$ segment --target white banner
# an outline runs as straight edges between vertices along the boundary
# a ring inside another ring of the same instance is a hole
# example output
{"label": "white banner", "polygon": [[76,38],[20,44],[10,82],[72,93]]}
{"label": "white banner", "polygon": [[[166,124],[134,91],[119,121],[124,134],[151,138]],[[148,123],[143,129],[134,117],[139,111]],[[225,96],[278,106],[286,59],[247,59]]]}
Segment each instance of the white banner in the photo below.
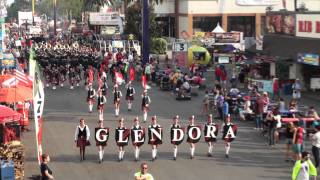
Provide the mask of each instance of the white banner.
{"label": "white banner", "polygon": [[316,38],[320,38],[320,14],[297,14],[296,17],[296,36],[301,37]]}
{"label": "white banner", "polygon": [[245,6],[267,6],[276,5],[280,3],[280,0],[236,0],[236,4],[238,5]]}

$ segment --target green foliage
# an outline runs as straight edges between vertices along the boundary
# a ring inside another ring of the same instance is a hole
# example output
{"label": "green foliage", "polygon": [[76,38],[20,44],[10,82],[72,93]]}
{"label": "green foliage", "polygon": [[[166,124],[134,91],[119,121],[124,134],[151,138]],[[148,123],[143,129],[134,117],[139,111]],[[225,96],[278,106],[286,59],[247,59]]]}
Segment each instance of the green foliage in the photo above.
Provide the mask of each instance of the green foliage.
{"label": "green foliage", "polygon": [[[142,37],[142,5],[138,0],[136,3],[128,7],[125,15],[126,17],[126,24],[124,30],[124,34],[133,34],[137,39],[141,41]],[[155,20],[155,17],[154,10],[151,5],[150,7],[149,5],[149,27],[150,37],[152,38],[159,37],[158,25],[157,24]]]}
{"label": "green foliage", "polygon": [[14,3],[11,4],[7,9],[8,17],[7,15],[7,20],[14,19],[12,18],[18,19],[18,11],[31,11],[32,6],[31,5],[31,1],[21,0],[15,0]]}
{"label": "green foliage", "polygon": [[150,49],[151,53],[158,54],[165,54],[167,49],[167,41],[165,39],[161,38],[152,38],[151,41],[151,47]]}
{"label": "green foliage", "polygon": [[[83,0],[57,0],[57,12],[58,16],[67,16],[68,18],[72,18],[80,20],[81,18],[81,13],[83,9]],[[53,17],[53,0],[42,0],[38,5],[38,10],[37,12],[41,14],[46,14],[49,16]]]}

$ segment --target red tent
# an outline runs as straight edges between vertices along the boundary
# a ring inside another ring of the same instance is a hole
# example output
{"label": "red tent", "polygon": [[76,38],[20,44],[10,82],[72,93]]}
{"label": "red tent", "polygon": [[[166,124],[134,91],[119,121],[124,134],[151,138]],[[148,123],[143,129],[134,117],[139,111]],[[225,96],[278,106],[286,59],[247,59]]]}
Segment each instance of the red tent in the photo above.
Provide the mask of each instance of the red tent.
{"label": "red tent", "polygon": [[19,121],[20,119],[20,115],[21,117],[20,113],[19,113],[8,107],[1,105],[0,106],[0,124],[12,122]]}

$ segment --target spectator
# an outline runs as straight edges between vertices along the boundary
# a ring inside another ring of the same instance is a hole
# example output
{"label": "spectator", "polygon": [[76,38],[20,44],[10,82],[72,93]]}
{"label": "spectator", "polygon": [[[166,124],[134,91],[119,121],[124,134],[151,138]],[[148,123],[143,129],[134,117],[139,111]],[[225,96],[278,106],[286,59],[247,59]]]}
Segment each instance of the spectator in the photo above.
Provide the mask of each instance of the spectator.
{"label": "spectator", "polygon": [[303,126],[302,122],[299,127],[295,127],[294,129],[293,142],[293,152],[294,150],[296,160],[300,160],[301,158],[301,153],[303,150],[303,142],[304,140],[303,135],[304,131],[303,127],[300,126]]}
{"label": "spectator", "polygon": [[312,153],[314,157],[315,162],[315,166],[316,168],[319,167],[319,156],[320,140],[320,127],[319,124],[316,128],[317,132],[315,134],[311,135],[312,149]]}
{"label": "spectator", "polygon": [[209,106],[209,95],[207,90],[206,89],[205,94],[203,101],[203,114],[206,115],[208,114]]}
{"label": "spectator", "polygon": [[286,110],[285,102],[283,98],[281,96],[279,99],[278,105],[280,113],[281,112]]}
{"label": "spectator", "polygon": [[136,173],[135,173],[134,177],[135,175],[135,180],[154,180],[153,176],[149,173],[148,172],[148,166],[146,162],[143,162],[140,167],[141,167],[141,170]]}
{"label": "spectator", "polygon": [[301,160],[297,160],[293,168],[292,176],[292,180],[309,180],[310,175],[314,177],[314,180],[316,180],[317,174],[317,170],[314,166],[310,159],[310,154],[307,152],[303,152],[302,154],[302,158]]}
{"label": "spectator", "polygon": [[49,155],[45,154],[42,154],[42,162],[40,166],[41,174],[41,180],[53,180],[54,178],[52,174],[53,174],[51,170],[48,166],[49,161],[50,163],[50,159]]}
{"label": "spectator", "polygon": [[291,159],[295,159],[294,154],[292,152],[293,139],[295,126],[292,121],[287,124],[286,131],[286,162],[289,162],[290,161],[289,156],[290,156],[293,158]]}
{"label": "spectator", "polygon": [[260,94],[257,94],[257,98],[255,106],[255,115],[256,127],[253,129],[258,129],[258,130],[260,129],[261,131],[262,127],[262,120],[263,116],[264,104],[265,104],[263,99]]}
{"label": "spectator", "polygon": [[300,100],[301,96],[301,91],[302,87],[299,79],[296,79],[294,84],[292,85],[293,95],[293,99],[297,100],[298,101]]}

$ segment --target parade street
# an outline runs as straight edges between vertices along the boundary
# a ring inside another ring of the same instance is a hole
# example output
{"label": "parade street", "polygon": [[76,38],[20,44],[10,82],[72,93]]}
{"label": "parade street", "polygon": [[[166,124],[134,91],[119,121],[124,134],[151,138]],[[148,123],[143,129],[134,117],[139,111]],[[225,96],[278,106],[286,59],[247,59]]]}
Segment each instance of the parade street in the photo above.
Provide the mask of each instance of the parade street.
{"label": "parade street", "polygon": [[[51,166],[54,173],[55,179],[64,180],[72,179],[83,180],[124,179],[133,179],[133,175],[139,168],[141,162],[146,161],[149,165],[149,172],[153,174],[155,179],[164,180],[174,179],[178,180],[213,179],[254,179],[289,179],[293,164],[284,162],[284,143],[278,144],[273,148],[267,146],[267,139],[254,129],[254,122],[233,122],[239,126],[237,139],[231,145],[230,156],[227,160],[224,155],[224,143],[221,139],[221,131],[218,135],[218,143],[214,145],[213,157],[206,157],[207,146],[202,137],[196,147],[195,158],[191,160],[189,154],[190,150],[189,146],[185,141],[179,146],[177,162],[172,160],[173,148],[170,142],[170,127],[173,115],[180,115],[181,123],[186,128],[187,120],[190,115],[195,115],[197,124],[205,124],[206,116],[201,115],[201,107],[204,91],[190,101],[176,101],[171,93],[167,91],[160,91],[157,86],[150,89],[151,109],[148,119],[153,115],[157,115],[159,124],[164,127],[164,142],[158,150],[158,160],[151,162],[151,147],[146,142],[142,147],[141,151],[140,162],[134,162],[134,152],[131,142],[125,149],[124,161],[118,163],[118,150],[114,138],[114,130],[118,123],[114,115],[114,109],[109,92],[107,98],[107,106],[105,110],[105,121],[104,125],[110,128],[110,137],[105,152],[103,164],[98,164],[98,151],[94,139],[94,129],[97,125],[98,117],[97,109],[89,115],[85,99],[87,91],[82,86],[73,90],[65,88],[57,88],[57,90],[45,89],[46,98],[44,114],[43,145],[43,152],[51,155]],[[26,177],[29,178],[40,173],[36,155],[33,121],[32,123],[32,131],[23,134],[23,141],[26,147]],[[79,151],[74,142],[74,132],[80,118],[84,118],[91,131],[91,146],[86,148],[86,161],[80,162],[79,158]],[[125,118],[125,126],[130,128],[133,124],[133,118],[137,115],[142,118],[140,95],[142,91],[140,83],[135,81],[136,92],[135,105],[131,112],[127,112],[126,101],[122,97],[120,116]],[[150,124],[150,119],[148,123],[140,123],[144,127]]]}

